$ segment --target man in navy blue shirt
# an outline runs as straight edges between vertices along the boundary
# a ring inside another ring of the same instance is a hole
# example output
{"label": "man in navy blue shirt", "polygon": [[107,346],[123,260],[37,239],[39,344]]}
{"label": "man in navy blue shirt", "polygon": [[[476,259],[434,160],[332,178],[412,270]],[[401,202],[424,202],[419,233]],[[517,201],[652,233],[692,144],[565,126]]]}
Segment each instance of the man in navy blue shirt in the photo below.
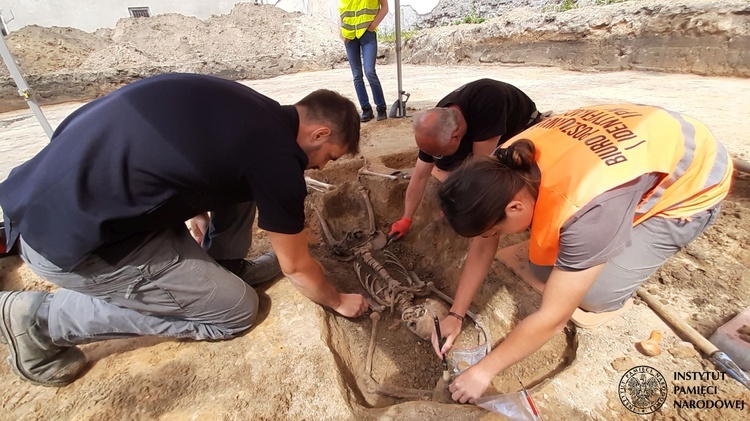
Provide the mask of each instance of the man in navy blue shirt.
{"label": "man in navy blue shirt", "polygon": [[[15,169],[0,186],[0,205],[4,210],[8,250],[14,248],[37,274],[62,288],[56,292],[0,292],[0,338],[9,345],[11,366],[20,377],[35,384],[58,386],[72,382],[85,365],[85,357],[76,345],[106,339],[146,335],[194,338],[198,340],[231,338],[250,328],[256,317],[258,297],[251,285],[273,278],[282,270],[302,294],[348,318],[361,315],[368,307],[362,295],[340,293],[326,280],[320,265],[309,253],[304,229],[305,169],[322,168],[329,161],[358,152],[360,122],[354,103],[334,92],[319,89],[292,106],[284,106],[238,83],[202,75],[173,74],[153,77],[132,84],[79,108],[59,125],[51,141],[38,155]],[[259,227],[267,231],[274,252],[253,261],[244,260],[251,242],[251,229],[257,206]],[[211,222],[201,245],[190,236],[184,221],[210,210]]]}

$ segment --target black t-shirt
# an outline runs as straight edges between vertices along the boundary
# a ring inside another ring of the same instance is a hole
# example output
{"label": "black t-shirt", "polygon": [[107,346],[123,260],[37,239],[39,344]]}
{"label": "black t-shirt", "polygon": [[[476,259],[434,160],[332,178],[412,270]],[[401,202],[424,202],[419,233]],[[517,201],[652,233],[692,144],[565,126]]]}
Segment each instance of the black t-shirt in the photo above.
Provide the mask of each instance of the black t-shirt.
{"label": "black t-shirt", "polygon": [[300,119],[294,106],[284,106],[238,83],[208,76],[183,74],[171,74],[144,79],[83,106],[63,121],[54,133],[52,141],[35,157],[13,170],[7,180],[0,185],[0,204],[4,210],[10,245],[22,234],[27,243],[50,261],[69,271],[88,255],[164,227],[176,224],[213,207],[255,200],[259,211],[259,227],[270,231],[293,234],[304,229],[305,170],[309,160],[296,142]]}
{"label": "black t-shirt", "polygon": [[450,170],[465,160],[473,151],[473,143],[486,140],[496,136],[501,136],[498,145],[516,135],[527,127],[531,116],[536,110],[535,104],[524,92],[512,85],[491,79],[481,79],[461,86],[438,102],[437,107],[447,107],[455,104],[461,111],[467,123],[467,132],[461,140],[457,152],[453,155],[436,160],[428,154],[420,150],[418,156],[421,161],[435,164],[440,170]]}

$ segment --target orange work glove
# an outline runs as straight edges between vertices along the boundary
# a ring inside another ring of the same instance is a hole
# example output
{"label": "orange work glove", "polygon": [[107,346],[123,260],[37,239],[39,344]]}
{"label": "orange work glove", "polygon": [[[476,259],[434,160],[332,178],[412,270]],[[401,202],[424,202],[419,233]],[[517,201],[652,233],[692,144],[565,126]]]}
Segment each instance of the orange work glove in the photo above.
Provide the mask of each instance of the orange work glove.
{"label": "orange work glove", "polygon": [[399,239],[408,232],[412,223],[412,220],[404,217],[392,224],[390,234],[389,232],[389,237],[393,237],[395,235],[395,239]]}

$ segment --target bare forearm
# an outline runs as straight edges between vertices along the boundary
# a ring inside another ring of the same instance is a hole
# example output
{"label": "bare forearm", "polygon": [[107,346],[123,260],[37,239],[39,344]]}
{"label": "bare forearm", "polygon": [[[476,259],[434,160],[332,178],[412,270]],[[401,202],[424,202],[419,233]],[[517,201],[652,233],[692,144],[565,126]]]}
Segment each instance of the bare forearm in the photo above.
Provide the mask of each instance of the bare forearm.
{"label": "bare forearm", "polygon": [[463,403],[480,397],[485,391],[495,375],[532,354],[539,349],[557,333],[562,330],[569,318],[605,265],[605,263],[591,268],[576,272],[567,272],[554,268],[545,287],[540,308],[522,321],[509,333],[505,340],[486,357],[463,373],[451,384],[452,398]]}
{"label": "bare forearm", "polygon": [[296,288],[304,295],[315,302],[332,309],[341,315],[347,317],[357,317],[364,313],[368,307],[367,301],[359,294],[343,294],[338,292],[334,286],[326,281],[323,269],[317,260],[310,255],[307,245],[307,238],[304,231],[294,234],[285,234],[268,231],[269,238],[278,258],[282,270]]}
{"label": "bare forearm", "polygon": [[547,282],[542,298],[540,309],[533,313],[518,324],[498,347],[494,349],[490,355],[479,363],[478,368],[485,370],[493,376],[506,368],[527,357],[539,349],[558,332],[562,330],[570,317],[602,270],[605,263],[585,270],[576,272],[568,272],[554,269]]}
{"label": "bare forearm", "polygon": [[284,273],[288,276],[295,288],[308,298],[317,303],[324,306],[335,309],[340,305],[340,295],[334,286],[327,282],[322,268],[316,260],[310,258],[295,267],[291,273]]}
{"label": "bare forearm", "polygon": [[423,197],[425,189],[428,179],[412,179],[407,188],[405,195],[405,200],[404,217],[410,219],[414,219],[414,216]]}
{"label": "bare forearm", "polygon": [[494,258],[494,254],[497,248],[498,238],[485,238],[477,237],[471,240],[468,253],[466,258],[453,305],[452,304],[451,310],[461,315],[465,314],[488,273]]}

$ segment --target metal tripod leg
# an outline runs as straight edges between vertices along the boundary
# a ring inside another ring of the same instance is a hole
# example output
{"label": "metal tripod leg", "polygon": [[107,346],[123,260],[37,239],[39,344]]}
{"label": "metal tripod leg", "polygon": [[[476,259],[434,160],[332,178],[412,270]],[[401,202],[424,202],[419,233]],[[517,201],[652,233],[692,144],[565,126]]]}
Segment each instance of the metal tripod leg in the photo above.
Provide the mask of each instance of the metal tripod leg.
{"label": "metal tripod leg", "polygon": [[50,139],[52,137],[53,131],[36,101],[35,92],[27,85],[20,72],[15,62],[5,41],[4,37],[0,37],[0,55],[5,63],[18,88],[18,92],[25,100],[47,135]]}
{"label": "metal tripod leg", "polygon": [[400,4],[400,0],[395,0],[395,29],[396,45],[397,67],[398,98],[391,107],[389,114],[389,118],[402,118],[406,116],[406,103],[410,95],[410,94],[403,91],[402,83],[401,54],[402,47],[401,42],[401,25]]}

